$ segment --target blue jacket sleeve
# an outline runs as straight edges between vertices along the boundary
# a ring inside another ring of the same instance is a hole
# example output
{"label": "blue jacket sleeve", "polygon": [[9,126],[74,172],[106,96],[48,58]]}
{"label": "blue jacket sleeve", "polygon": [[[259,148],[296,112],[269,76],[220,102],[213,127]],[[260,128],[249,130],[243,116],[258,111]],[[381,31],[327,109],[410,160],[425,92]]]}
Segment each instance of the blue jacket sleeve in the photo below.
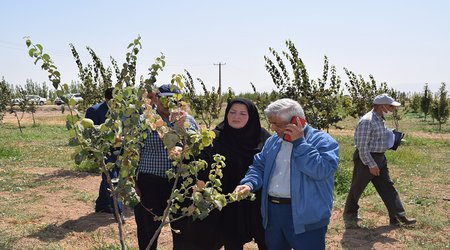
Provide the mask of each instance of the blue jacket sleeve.
{"label": "blue jacket sleeve", "polygon": [[337,171],[339,156],[339,145],[331,136],[323,132],[317,132],[308,139],[301,138],[293,142],[294,146],[291,161],[294,161],[292,165],[294,169],[303,173],[313,179],[318,180],[323,180],[333,175]]}

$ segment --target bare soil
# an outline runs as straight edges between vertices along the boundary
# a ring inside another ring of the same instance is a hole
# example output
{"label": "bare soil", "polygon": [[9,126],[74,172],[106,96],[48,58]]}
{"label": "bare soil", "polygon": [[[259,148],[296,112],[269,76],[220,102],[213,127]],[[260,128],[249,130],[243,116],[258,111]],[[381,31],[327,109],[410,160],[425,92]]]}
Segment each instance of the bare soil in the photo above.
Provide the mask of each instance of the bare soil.
{"label": "bare soil", "polygon": [[[36,188],[31,192],[39,194],[39,201],[30,207],[16,207],[20,210],[27,210],[29,214],[34,215],[35,219],[27,224],[32,223],[34,227],[41,228],[37,232],[23,237],[16,243],[17,249],[31,249],[35,246],[44,246],[50,243],[56,243],[65,249],[89,249],[98,244],[99,237],[103,244],[119,244],[118,237],[118,227],[112,215],[104,213],[95,213],[93,202],[78,201],[73,198],[75,192],[86,193],[92,197],[96,197],[101,177],[95,174],[90,174],[52,168],[26,168],[26,172],[39,174],[39,178],[58,183],[63,183],[58,190],[47,186]],[[364,214],[370,220],[376,217],[376,222],[371,229],[355,227],[346,229],[342,219],[342,211],[334,210],[327,236],[327,249],[406,249],[401,242],[403,237],[407,237],[408,229],[399,228],[388,226],[388,217],[375,214]],[[128,208],[124,211],[127,218],[123,228],[127,246],[137,249],[136,228],[132,209]],[[170,228],[165,227],[159,238],[159,249],[172,249]],[[9,219],[0,221],[0,228],[22,223]],[[244,249],[258,249],[254,243],[247,243]],[[31,194],[20,194],[24,198],[29,197]],[[12,199],[21,197],[9,197]]]}

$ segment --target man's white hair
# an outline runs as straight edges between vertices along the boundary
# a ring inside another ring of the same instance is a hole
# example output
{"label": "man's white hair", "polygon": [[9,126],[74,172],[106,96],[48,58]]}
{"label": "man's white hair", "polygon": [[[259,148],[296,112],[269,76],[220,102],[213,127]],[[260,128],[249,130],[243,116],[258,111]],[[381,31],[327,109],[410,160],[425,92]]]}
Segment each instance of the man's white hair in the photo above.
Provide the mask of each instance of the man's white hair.
{"label": "man's white hair", "polygon": [[264,111],[265,115],[270,119],[270,118],[275,116],[279,117],[282,121],[290,122],[293,116],[298,116],[306,120],[306,119],[303,108],[302,107],[297,101],[287,98],[283,98],[273,102],[267,106],[267,107]]}

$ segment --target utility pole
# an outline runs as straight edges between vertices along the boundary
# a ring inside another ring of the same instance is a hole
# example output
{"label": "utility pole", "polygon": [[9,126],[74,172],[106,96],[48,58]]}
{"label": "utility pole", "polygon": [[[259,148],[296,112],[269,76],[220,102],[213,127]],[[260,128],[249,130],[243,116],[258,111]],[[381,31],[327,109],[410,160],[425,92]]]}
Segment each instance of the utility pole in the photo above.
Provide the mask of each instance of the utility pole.
{"label": "utility pole", "polygon": [[226,65],[226,63],[222,63],[220,62],[217,64],[213,64],[216,66],[218,65],[219,67],[219,81],[218,92],[220,96],[221,93],[221,67],[222,65]]}

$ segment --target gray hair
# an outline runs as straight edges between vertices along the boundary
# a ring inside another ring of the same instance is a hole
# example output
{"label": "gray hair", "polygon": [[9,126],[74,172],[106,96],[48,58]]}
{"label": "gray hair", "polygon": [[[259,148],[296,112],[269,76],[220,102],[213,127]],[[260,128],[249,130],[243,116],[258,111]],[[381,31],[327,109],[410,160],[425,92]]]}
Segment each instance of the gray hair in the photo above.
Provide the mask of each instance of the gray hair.
{"label": "gray hair", "polygon": [[284,121],[290,122],[291,118],[294,116],[298,116],[304,119],[306,119],[303,108],[302,107],[297,101],[287,98],[283,98],[271,103],[267,107],[264,111],[265,114],[269,119],[274,116],[278,116],[280,118]]}

